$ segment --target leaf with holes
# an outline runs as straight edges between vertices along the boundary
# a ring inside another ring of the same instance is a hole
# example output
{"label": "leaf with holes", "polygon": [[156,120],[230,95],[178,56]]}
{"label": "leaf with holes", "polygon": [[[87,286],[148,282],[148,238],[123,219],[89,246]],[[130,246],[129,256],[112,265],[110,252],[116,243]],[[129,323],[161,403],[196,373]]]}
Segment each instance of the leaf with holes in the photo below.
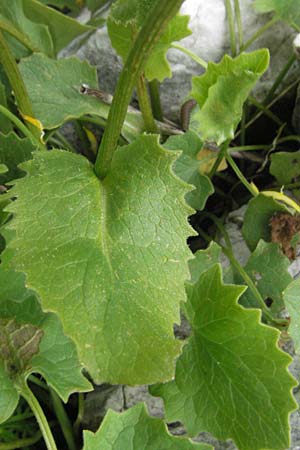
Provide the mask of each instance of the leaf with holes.
{"label": "leaf with holes", "polygon": [[203,143],[196,134],[190,131],[181,136],[170,137],[163,146],[169,150],[182,151],[182,153],[174,163],[174,172],[184,181],[195,186],[194,190],[186,195],[186,201],[191,207],[198,210],[202,210],[205,206],[207,199],[214,191],[213,186],[209,178],[205,175],[201,173],[201,167],[204,163],[203,159],[198,159],[198,155],[203,146]]}
{"label": "leaf with holes", "polygon": [[[109,36],[112,44],[116,51],[122,58],[125,63],[129,53],[133,46],[136,37],[149,10],[153,4],[153,0],[118,0],[113,4],[107,24]],[[172,76],[172,72],[166,57],[167,52],[174,41],[178,41],[191,34],[191,32],[188,28],[189,17],[185,16],[177,15],[168,23],[167,27],[154,47],[147,61],[145,68],[145,75],[148,80],[156,79],[162,81],[166,78]]]}
{"label": "leaf with holes", "polygon": [[8,236],[8,248],[3,255],[3,263],[25,273],[28,285],[38,292],[44,309],[56,312],[61,320],[65,331],[76,343],[81,361],[97,382],[104,381],[116,384],[143,384],[169,379],[173,376],[175,360],[181,351],[181,343],[173,337],[173,324],[179,322],[179,304],[185,300],[184,281],[189,275],[186,262],[190,255],[185,239],[193,233],[187,222],[187,216],[193,211],[185,205],[184,196],[191,187],[173,175],[170,167],[177,155],[164,149],[159,145],[157,136],[143,134],[132,144],[117,150],[109,173],[103,182],[98,180],[90,163],[82,156],[62,151],[40,152],[22,166],[29,176],[18,180],[12,192],[19,198],[8,209],[16,215],[6,228],[16,233],[13,239]]}
{"label": "leaf with holes", "polygon": [[297,407],[290,390],[297,384],[286,368],[292,359],[277,347],[279,331],[260,323],[260,310],[246,310],[236,302],[244,290],[244,286],[224,285],[221,278],[221,269],[218,264],[203,273],[196,283],[186,285],[188,300],[185,307],[192,327],[192,334],[184,348],[182,354],[177,362],[174,381],[152,387],[150,392],[164,399],[167,422],[182,421],[190,436],[194,436],[203,431],[210,432],[220,440],[233,439],[239,450],[259,450],[263,448],[281,449],[289,447],[289,413]]}
{"label": "leaf with holes", "polygon": [[172,436],[168,431],[164,422],[160,419],[154,418],[149,416],[144,403],[139,403],[121,414],[113,411],[109,410],[104,419],[99,430],[95,433],[88,431],[84,431],[84,446],[83,450],[94,450],[98,448],[102,450],[190,450],[214,450],[210,445],[195,443],[186,438]]}
{"label": "leaf with holes", "polygon": [[206,72],[202,75],[192,79],[192,87],[191,96],[195,98],[200,108],[200,109],[193,114],[193,127],[200,133],[200,137],[204,140],[214,141],[219,145],[228,139],[233,139],[236,128],[241,119],[243,104],[247,98],[251,90],[261,76],[267,69],[269,62],[269,54],[267,49],[261,49],[250,53],[242,53],[237,57],[233,59],[227,55],[224,56],[220,63],[209,62]]}
{"label": "leaf with holes", "polygon": [[91,390],[91,385],[81,373],[82,369],[79,364],[74,343],[63,334],[62,327],[57,317],[52,313],[44,314],[33,292],[27,289],[24,282],[24,275],[13,271],[6,271],[0,268],[0,378],[1,382],[0,405],[0,424],[8,419],[17,405],[19,398],[19,387],[28,377],[32,373],[39,373],[44,377],[49,385],[53,387],[61,398],[66,401],[71,393]]}

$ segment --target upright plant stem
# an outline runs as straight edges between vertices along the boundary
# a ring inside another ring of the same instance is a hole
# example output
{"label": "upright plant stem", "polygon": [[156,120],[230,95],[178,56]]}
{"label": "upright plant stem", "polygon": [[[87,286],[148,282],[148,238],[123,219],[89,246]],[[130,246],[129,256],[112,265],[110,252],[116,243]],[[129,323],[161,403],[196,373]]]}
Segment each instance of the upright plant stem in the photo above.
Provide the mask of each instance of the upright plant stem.
{"label": "upright plant stem", "polygon": [[247,189],[254,197],[258,195],[259,192],[255,188],[254,186],[249,183],[232,158],[227,151],[226,159],[228,163],[234,171],[237,176]]}
{"label": "upright plant stem", "polygon": [[241,15],[239,0],[234,0],[234,5],[235,17],[237,25],[239,42],[239,51],[240,49],[240,52],[243,47],[243,31]]}
{"label": "upright plant stem", "polygon": [[38,401],[28,386],[26,381],[21,380],[19,384],[20,393],[22,396],[28,403],[32,411],[33,412],[38,423],[44,439],[47,449],[48,450],[57,450],[57,448],[50,428],[46,417]]}
{"label": "upright plant stem", "polygon": [[270,111],[268,107],[265,106],[254,98],[255,97],[249,96],[248,98],[249,102],[255,106],[256,108],[260,110],[275,123],[280,126],[284,125],[283,124],[282,120],[271,111]]}
{"label": "upright plant stem", "polygon": [[231,0],[225,0],[225,5],[227,18],[229,27],[230,39],[231,51],[232,57],[235,57],[237,53],[236,43],[235,28],[234,21],[234,17],[231,2]]}
{"label": "upright plant stem", "polygon": [[163,115],[161,103],[160,98],[159,86],[159,82],[155,79],[150,82],[149,83],[149,88],[151,103],[153,114],[155,119],[159,121],[163,121]]}
{"label": "upright plant stem", "polygon": [[272,26],[278,21],[278,19],[274,17],[263,26],[259,29],[254,34],[244,45],[242,49],[244,51],[251,46],[253,42],[257,39],[263,34]]}
{"label": "upright plant stem", "polygon": [[293,64],[296,60],[296,55],[293,53],[289,58],[287,62],[280,72],[279,73],[274,82],[267,95],[263,101],[264,106],[265,105],[272,101],[275,93],[278,87],[281,83],[290,69]]}
{"label": "upright plant stem", "polygon": [[68,416],[65,411],[62,402],[54,390],[50,387],[50,393],[52,400],[54,410],[64,436],[68,446],[69,450],[78,450],[76,444],[71,423]]}
{"label": "upright plant stem", "polygon": [[165,28],[168,23],[177,12],[183,0],[156,0],[145,20],[125,63],[124,67],[119,78],[108,117],[108,122],[99,148],[95,166],[95,173],[101,179],[105,178],[109,170],[126,114],[128,105],[130,101],[134,87],[156,42],[158,41]]}
{"label": "upright plant stem", "polygon": [[137,84],[137,93],[140,110],[141,110],[145,126],[145,130],[149,133],[157,133],[158,131],[153,115],[149,96],[148,92],[145,78],[143,73],[138,77]]}
{"label": "upright plant stem", "polygon": [[[33,117],[33,113],[30,100],[24,83],[19,71],[17,64],[14,57],[11,52],[1,31],[0,32],[0,63],[2,64],[6,74],[8,78],[15,95],[19,108],[22,114],[28,116]],[[33,135],[38,139],[40,138],[40,130],[32,124],[28,123],[27,122],[27,126],[30,130]]]}

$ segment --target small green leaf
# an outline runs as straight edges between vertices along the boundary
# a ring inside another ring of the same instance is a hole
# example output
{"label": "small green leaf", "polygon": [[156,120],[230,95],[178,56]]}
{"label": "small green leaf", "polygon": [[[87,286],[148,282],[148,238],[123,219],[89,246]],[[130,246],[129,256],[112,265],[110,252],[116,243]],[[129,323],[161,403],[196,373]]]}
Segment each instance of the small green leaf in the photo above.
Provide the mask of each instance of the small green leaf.
{"label": "small green leaf", "polygon": [[245,214],[242,230],[243,236],[250,250],[253,251],[261,238],[266,241],[270,241],[270,228],[269,223],[272,216],[278,212],[288,212],[287,208],[270,197],[265,196],[260,194],[249,201],[248,207]]}
{"label": "small green leaf", "polygon": [[[263,299],[268,300],[271,304],[270,309],[275,315],[284,308],[283,292],[291,282],[292,278],[288,271],[289,264],[289,260],[282,252],[277,244],[273,243],[267,243],[262,240],[260,240],[255,250],[250,256],[247,263],[244,268],[248,275],[249,275],[259,291]],[[244,306],[249,307],[259,307],[255,296],[250,289],[247,289],[240,299],[240,303]],[[235,283],[244,284],[243,280],[237,273],[234,279]]]}
{"label": "small green leaf", "polygon": [[0,268],[0,378],[1,382],[0,403],[0,422],[7,420],[13,412],[17,404],[19,397],[18,387],[21,380],[25,381],[31,373],[40,373],[46,380],[51,385],[65,402],[71,393],[81,391],[87,391],[91,389],[91,385],[83,375],[78,361],[76,349],[72,341],[63,334],[62,327],[57,317],[52,313],[44,313],[41,308],[34,294],[25,287],[24,275],[13,271],[5,271]]}
{"label": "small green leaf", "polygon": [[207,199],[214,191],[212,183],[208,177],[200,173],[201,167],[204,161],[196,158],[203,145],[203,143],[196,134],[190,131],[183,135],[170,137],[163,146],[169,150],[182,151],[182,153],[176,160],[173,168],[175,173],[184,181],[195,186],[196,189],[186,195],[186,201],[191,207],[197,210],[202,210],[205,206]]}
{"label": "small green leaf", "polygon": [[200,110],[193,115],[193,123],[198,121],[198,130],[202,139],[216,142],[219,145],[228,139],[232,139],[236,128],[241,119],[243,104],[257,81],[267,68],[269,63],[269,53],[267,49],[262,49],[249,53],[242,53],[234,59],[227,55],[224,56],[220,63],[209,62],[205,74],[198,77],[193,77],[191,94],[198,102]]}
{"label": "small green leaf", "polygon": [[300,181],[300,151],[295,152],[279,152],[271,155],[271,159],[270,172],[276,179],[279,184],[282,185],[294,182]]}
{"label": "small green leaf", "polygon": [[290,25],[296,28],[297,31],[299,31],[300,23],[300,15],[299,0],[254,0],[254,6],[257,11],[261,13],[275,12],[275,16],[280,19],[286,22]]}
{"label": "small green leaf", "polygon": [[187,310],[193,333],[177,362],[175,380],[151,388],[151,393],[164,398],[167,422],[181,420],[190,435],[194,436],[203,431],[210,432],[220,440],[233,439],[239,450],[281,449],[289,447],[289,413],[297,407],[291,393],[291,389],[296,385],[296,381],[286,369],[292,359],[277,347],[279,332],[273,328],[260,324],[260,311],[245,309],[237,303],[237,299],[244,292],[244,287],[233,285],[223,285],[221,278],[221,269],[218,264],[203,273],[196,284],[187,283]]}
{"label": "small green leaf", "polygon": [[98,449],[105,450],[199,450],[214,450],[210,445],[195,443],[188,439],[180,437],[175,437],[170,434],[164,422],[160,419],[154,418],[148,415],[145,404],[139,403],[121,414],[109,409],[99,430],[95,433],[88,431],[84,431],[84,446],[83,450],[94,450]]}
{"label": "small green leaf", "polygon": [[[125,62],[134,42],[136,37],[149,10],[153,4],[153,0],[117,0],[112,6],[110,15],[107,23],[108,31],[112,45]],[[145,76],[150,81],[154,79],[161,81],[168,77],[172,77],[172,72],[166,57],[167,52],[174,41],[178,41],[191,34],[191,32],[188,28],[189,17],[177,15],[169,23],[166,29],[153,49],[145,67]]]}
{"label": "small green leaf", "polygon": [[[27,89],[35,117],[39,119],[45,129],[52,129],[61,126],[64,122],[81,117],[86,114],[93,114],[104,118],[108,117],[110,106],[100,101],[95,97],[81,94],[80,91],[81,84],[86,84],[91,88],[98,88],[97,73],[95,68],[85,61],[83,62],[76,58],[53,60],[41,54],[35,54],[23,60],[19,65],[21,74]],[[134,112],[128,112],[123,127],[122,133],[128,141],[132,141],[143,131],[144,123],[141,115]]]}
{"label": "small green leaf", "polygon": [[18,167],[19,164],[32,158],[32,154],[36,149],[29,138],[23,139],[19,137],[13,132],[3,136],[0,132],[0,163],[8,167],[8,172],[0,174],[0,184],[6,184],[15,179],[19,178],[26,173]]}
{"label": "small green leaf", "polygon": [[170,167],[177,155],[162,148],[158,143],[158,136],[142,135],[132,144],[117,150],[109,173],[103,182],[98,180],[90,163],[82,156],[62,151],[36,152],[33,159],[22,166],[28,173],[28,177],[18,180],[11,192],[19,198],[9,206],[9,211],[17,213],[6,229],[18,231],[3,253],[3,262],[25,273],[28,285],[38,292],[44,308],[57,313],[67,334],[76,342],[81,360],[96,381],[105,381],[117,384],[144,384],[169,379],[173,376],[175,359],[181,351],[181,343],[173,337],[173,322],[179,323],[179,304],[185,300],[184,281],[188,276],[187,261],[190,255],[185,239],[192,233],[186,218],[193,211],[185,205],[184,196],[191,187],[173,175]]}
{"label": "small green leaf", "polygon": [[300,350],[300,278],[299,278],[290,283],[284,292],[284,299],[291,318],[291,322],[289,328],[289,332],[294,342],[295,347],[295,351],[299,354]]}

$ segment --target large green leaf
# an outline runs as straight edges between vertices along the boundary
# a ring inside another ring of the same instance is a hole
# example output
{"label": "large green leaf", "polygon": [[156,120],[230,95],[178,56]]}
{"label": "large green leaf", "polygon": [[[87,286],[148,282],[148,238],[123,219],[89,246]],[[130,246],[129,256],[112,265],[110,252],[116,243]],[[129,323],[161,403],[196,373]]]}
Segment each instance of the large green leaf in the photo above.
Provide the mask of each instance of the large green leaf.
{"label": "large green leaf", "polygon": [[193,115],[193,127],[198,122],[197,129],[202,139],[216,142],[219,145],[228,139],[232,139],[236,128],[241,119],[243,104],[257,81],[267,68],[269,63],[269,53],[267,49],[262,49],[249,53],[243,53],[234,59],[227,55],[224,56],[220,63],[209,62],[205,74],[192,78],[192,90],[191,94],[199,104],[200,110]]}
{"label": "large green leaf", "polygon": [[83,450],[143,450],[213,450],[210,445],[195,443],[186,438],[174,437],[169,433],[165,424],[161,419],[154,418],[148,415],[145,405],[141,403],[120,414],[109,410],[104,419],[99,430],[95,434],[89,431],[84,431],[84,446]]}
{"label": "large green leaf", "polygon": [[295,152],[279,152],[271,155],[271,159],[270,172],[276,179],[278,183],[282,185],[293,182],[296,182],[300,180],[300,151]]}
{"label": "large green leaf", "polygon": [[188,235],[192,233],[186,218],[193,211],[185,205],[184,196],[190,187],[174,176],[170,168],[176,155],[163,149],[158,143],[158,136],[142,135],[132,144],[117,150],[108,176],[100,183],[88,161],[81,156],[61,151],[41,152],[22,166],[28,173],[28,177],[18,180],[12,192],[19,198],[8,208],[16,215],[7,227],[16,231],[16,237],[8,245],[3,257],[7,264],[27,274],[27,284],[38,292],[44,309],[56,312],[62,321],[65,331],[77,344],[80,358],[95,380],[116,383],[144,384],[172,378],[174,371],[174,361],[180,352],[182,346],[173,336],[173,322],[179,322],[179,303],[185,300],[184,281],[188,276],[186,261],[190,254],[185,242]]}
{"label": "large green leaf", "polygon": [[[40,120],[45,129],[52,129],[58,127],[68,120],[75,119],[87,114],[93,114],[105,118],[109,117],[108,116],[110,106],[92,96],[84,95],[80,93],[80,88],[82,84],[86,84],[91,88],[98,88],[96,68],[91,66],[85,61],[83,62],[76,58],[53,60],[41,54],[35,54],[23,60],[22,60],[19,66],[22,77],[24,81],[31,101],[34,114],[36,118]],[[143,131],[144,123],[141,115],[134,112],[128,112],[123,127],[122,134],[131,142],[139,133]]]}
{"label": "large green leaf", "polygon": [[277,18],[285,21],[292,26],[294,26],[299,32],[300,22],[300,13],[299,0],[254,0],[254,6],[257,11],[262,13],[275,12]]}
{"label": "large green leaf", "polygon": [[299,354],[300,348],[300,277],[291,283],[287,288],[284,293],[284,300],[288,309],[291,319],[290,328],[289,326],[289,331],[294,342],[296,352]]}
{"label": "large green leaf", "polygon": [[26,173],[18,167],[19,164],[32,158],[32,152],[36,150],[36,147],[32,143],[30,139],[28,138],[23,139],[19,137],[13,132],[12,132],[7,135],[0,134],[0,163],[4,164],[8,167],[8,172],[0,175],[0,184],[6,184],[10,181],[19,178]]}
{"label": "large green leaf", "polygon": [[[125,62],[145,18],[150,8],[154,4],[153,0],[117,0],[113,5],[107,23],[109,36],[112,44],[118,54],[122,57]],[[145,75],[148,80],[157,79],[162,82],[166,77],[172,77],[172,72],[166,57],[167,52],[174,41],[178,41],[191,34],[191,32],[188,28],[189,17],[176,15],[168,24],[166,29],[153,49],[145,67]]]}
{"label": "large green leaf", "polygon": [[181,149],[182,153],[179,158],[175,161],[174,168],[174,172],[183,180],[195,186],[195,190],[189,192],[186,196],[187,203],[193,208],[199,210],[204,208],[208,197],[214,192],[213,186],[210,180],[207,176],[200,173],[201,167],[205,162],[203,159],[198,159],[197,157],[203,146],[203,142],[199,138],[196,133],[189,131],[183,135],[170,137],[164,145],[165,148],[177,151]]}
{"label": "large green leaf", "polygon": [[260,311],[245,309],[236,302],[244,290],[243,286],[223,285],[221,278],[221,270],[218,264],[201,274],[197,283],[187,285],[188,302],[186,308],[193,332],[184,348],[183,353],[177,362],[175,380],[152,388],[151,392],[164,398],[167,421],[182,421],[191,436],[203,431],[210,432],[220,440],[233,439],[240,450],[281,449],[289,447],[289,426],[288,421],[289,413],[297,406],[290,392],[296,382],[286,369],[292,359],[277,347],[279,332],[260,323]]}
{"label": "large green leaf", "polygon": [[270,220],[275,213],[288,211],[286,207],[273,199],[262,194],[259,195],[250,200],[245,215],[242,230],[243,236],[250,250],[253,251],[261,238],[266,241],[270,241]]}
{"label": "large green leaf", "polygon": [[53,387],[63,400],[67,401],[70,394],[74,392],[91,390],[91,386],[87,379],[82,375],[74,343],[63,334],[62,327],[57,317],[52,313],[44,314],[34,294],[25,287],[24,275],[13,271],[5,271],[0,268],[0,378],[1,382],[0,401],[0,422],[5,421],[13,412],[19,399],[20,381],[25,381],[31,373],[39,373],[46,379],[48,384]]}

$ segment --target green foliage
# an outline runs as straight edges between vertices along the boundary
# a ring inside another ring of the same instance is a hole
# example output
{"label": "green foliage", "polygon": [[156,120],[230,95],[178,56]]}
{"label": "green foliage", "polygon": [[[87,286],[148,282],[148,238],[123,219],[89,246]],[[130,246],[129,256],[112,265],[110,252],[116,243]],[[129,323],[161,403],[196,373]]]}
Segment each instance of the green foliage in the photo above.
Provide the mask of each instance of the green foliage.
{"label": "green foliage", "polygon": [[276,18],[286,21],[290,25],[295,27],[299,32],[300,22],[300,15],[299,0],[254,0],[254,6],[257,11],[263,13],[274,12]]}
{"label": "green foliage", "polygon": [[190,255],[184,241],[191,232],[186,216],[192,211],[185,205],[183,197],[190,187],[174,177],[169,168],[176,156],[160,147],[155,136],[141,136],[132,144],[116,152],[111,171],[102,183],[98,180],[87,160],[80,156],[60,151],[36,154],[33,160],[22,166],[28,173],[28,177],[18,180],[13,192],[19,199],[9,207],[9,211],[14,212],[14,219],[8,227],[16,232],[16,236],[8,245],[9,251],[5,251],[3,257],[4,265],[8,255],[8,265],[26,273],[29,285],[37,291],[45,308],[56,312],[62,321],[65,331],[77,344],[80,359],[96,381],[118,383],[141,384],[167,380],[173,376],[174,361],[180,352],[181,343],[173,338],[173,322],[179,322],[179,303],[185,299],[183,282],[187,277],[186,261]]}
{"label": "green foliage", "polygon": [[242,227],[243,236],[250,250],[253,251],[261,238],[266,241],[270,241],[270,220],[273,215],[278,212],[287,212],[287,208],[270,197],[264,196],[262,193],[250,200],[245,214],[243,228]]}
{"label": "green foliage", "polygon": [[295,347],[295,351],[299,354],[300,348],[300,310],[299,306],[300,298],[300,278],[296,278],[292,283],[291,282],[284,292],[284,300],[288,309],[289,313],[291,317],[291,323],[289,328],[289,332],[294,342]]}
{"label": "green foliage", "polygon": [[288,415],[296,406],[290,392],[296,382],[286,369],[292,359],[275,346],[279,336],[279,332],[260,323],[260,312],[256,310],[247,310],[238,304],[237,300],[244,291],[244,287],[223,284],[221,278],[221,270],[219,265],[215,265],[206,271],[193,283],[187,283],[186,287],[188,299],[185,310],[192,327],[192,335],[185,346],[176,366],[175,380],[152,388],[150,393],[161,396],[164,400],[167,422],[181,420],[192,437],[203,431],[208,431],[222,440],[233,439],[240,450],[258,450],[264,448],[281,449],[289,447],[289,434]]}
{"label": "green foliage", "polygon": [[72,341],[63,334],[62,327],[58,319],[54,314],[42,312],[41,308],[33,292],[27,289],[24,282],[24,275],[13,271],[7,271],[0,269],[0,374],[1,383],[0,404],[0,422],[5,421],[13,412],[18,402],[20,386],[23,380],[25,381],[31,373],[40,373],[46,380],[51,385],[65,402],[71,393],[90,390],[91,386],[81,373],[81,368],[78,361],[76,349]]}
{"label": "green foliage", "polygon": [[270,173],[276,178],[277,182],[281,185],[299,181],[300,173],[300,151],[296,152],[278,152],[272,155],[271,154],[271,158]]}
{"label": "green foliage", "polygon": [[95,434],[88,431],[84,432],[84,450],[94,450],[97,448],[104,450],[191,450],[212,450],[212,447],[204,444],[194,443],[188,439],[177,437],[170,435],[164,423],[161,419],[156,419],[149,416],[147,412],[144,404],[140,403],[121,414],[109,410],[99,430]]}
{"label": "green foliage", "polygon": [[[117,0],[112,6],[107,25],[111,42],[116,51],[122,58],[125,63],[137,35],[149,10],[153,5],[153,0]],[[155,46],[145,67],[145,76],[150,81],[154,79],[161,81],[168,77],[172,77],[172,72],[166,57],[166,54],[173,41],[178,41],[191,34],[188,25],[189,17],[178,15],[171,20]]]}
{"label": "green foliage", "polygon": [[206,72],[202,75],[198,77],[193,77],[191,96],[197,100],[200,110],[193,115],[193,129],[197,129],[202,139],[216,142],[219,145],[228,139],[232,139],[236,128],[241,119],[243,105],[251,90],[259,78],[267,69],[269,62],[269,54],[266,48],[249,53],[243,53],[233,59],[226,54],[219,64],[209,62]]}
{"label": "green foliage", "polygon": [[203,143],[196,134],[191,131],[181,136],[170,137],[163,146],[169,150],[182,151],[182,153],[176,160],[174,164],[174,172],[183,180],[190,184],[194,185],[195,189],[186,195],[186,201],[191,207],[197,210],[202,210],[205,206],[207,199],[213,192],[213,186],[210,180],[207,176],[200,173],[201,167],[206,162],[202,159],[197,158],[198,155],[203,146]]}
{"label": "green foliage", "polygon": [[0,175],[0,184],[5,184],[12,180],[19,178],[25,174],[23,170],[18,167],[19,164],[28,160],[32,158],[32,153],[37,149],[28,138],[22,139],[12,132],[7,135],[2,135],[0,132],[0,163],[1,163],[7,166],[8,170],[6,173]]}

